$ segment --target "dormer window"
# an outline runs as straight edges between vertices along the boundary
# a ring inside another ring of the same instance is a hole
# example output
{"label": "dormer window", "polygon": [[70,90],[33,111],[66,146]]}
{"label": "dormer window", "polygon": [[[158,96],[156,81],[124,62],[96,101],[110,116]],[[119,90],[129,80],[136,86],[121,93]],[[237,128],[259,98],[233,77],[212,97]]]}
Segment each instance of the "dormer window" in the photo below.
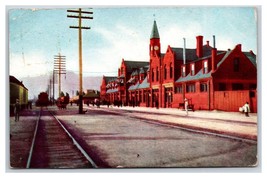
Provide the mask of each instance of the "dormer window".
{"label": "dormer window", "polygon": [[208,61],[204,61],[203,68],[203,72],[204,74],[208,73]]}
{"label": "dormer window", "polygon": [[182,77],[185,77],[186,75],[186,70],[185,66],[182,66]]}
{"label": "dormer window", "polygon": [[195,75],[195,64],[191,64],[191,74],[192,76]]}

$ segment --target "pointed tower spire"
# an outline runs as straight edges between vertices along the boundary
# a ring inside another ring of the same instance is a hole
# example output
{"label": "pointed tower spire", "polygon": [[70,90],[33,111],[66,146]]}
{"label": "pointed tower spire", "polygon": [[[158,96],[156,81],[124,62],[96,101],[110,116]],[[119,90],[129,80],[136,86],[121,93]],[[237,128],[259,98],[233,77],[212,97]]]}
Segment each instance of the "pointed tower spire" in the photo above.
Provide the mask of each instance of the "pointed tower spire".
{"label": "pointed tower spire", "polygon": [[154,22],[152,30],[150,37],[150,39],[155,38],[159,39],[160,38],[157,26],[155,19]]}

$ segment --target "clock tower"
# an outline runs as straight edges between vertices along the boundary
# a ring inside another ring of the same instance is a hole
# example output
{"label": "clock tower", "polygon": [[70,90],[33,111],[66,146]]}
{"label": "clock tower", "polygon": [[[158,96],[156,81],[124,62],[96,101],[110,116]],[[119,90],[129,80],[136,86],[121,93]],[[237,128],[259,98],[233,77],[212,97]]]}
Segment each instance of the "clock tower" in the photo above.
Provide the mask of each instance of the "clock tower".
{"label": "clock tower", "polygon": [[151,57],[156,55],[160,56],[160,39],[158,30],[157,25],[155,19],[154,21],[152,31],[150,37],[150,44],[149,49],[150,53],[149,53]]}

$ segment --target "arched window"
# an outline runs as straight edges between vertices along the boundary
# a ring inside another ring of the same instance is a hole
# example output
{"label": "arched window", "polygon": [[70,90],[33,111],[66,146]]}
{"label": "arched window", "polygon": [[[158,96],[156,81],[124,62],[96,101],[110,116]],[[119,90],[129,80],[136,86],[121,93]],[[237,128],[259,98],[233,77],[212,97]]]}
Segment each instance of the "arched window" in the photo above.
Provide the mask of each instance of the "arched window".
{"label": "arched window", "polygon": [[160,80],[159,79],[159,70],[157,66],[156,75],[156,81]]}
{"label": "arched window", "polygon": [[167,77],[167,68],[165,63],[164,68],[164,79],[168,78]]}
{"label": "arched window", "polygon": [[152,82],[154,82],[154,71],[153,67],[151,71],[152,75]]}
{"label": "arched window", "polygon": [[169,75],[172,80],[173,74],[173,67],[171,62],[170,64],[170,75]]}

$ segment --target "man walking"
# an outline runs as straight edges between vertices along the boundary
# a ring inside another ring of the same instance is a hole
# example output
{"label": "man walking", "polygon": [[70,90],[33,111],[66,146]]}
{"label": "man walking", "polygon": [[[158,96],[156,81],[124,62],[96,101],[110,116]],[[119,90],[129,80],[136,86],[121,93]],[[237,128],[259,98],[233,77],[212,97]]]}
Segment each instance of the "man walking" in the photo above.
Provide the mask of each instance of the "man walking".
{"label": "man walking", "polygon": [[19,120],[20,106],[19,101],[17,98],[16,101],[14,109],[15,118],[15,122],[18,121],[19,121]]}
{"label": "man walking", "polygon": [[249,117],[250,107],[249,108],[249,103],[247,101],[246,104],[244,106],[244,110],[246,117]]}

